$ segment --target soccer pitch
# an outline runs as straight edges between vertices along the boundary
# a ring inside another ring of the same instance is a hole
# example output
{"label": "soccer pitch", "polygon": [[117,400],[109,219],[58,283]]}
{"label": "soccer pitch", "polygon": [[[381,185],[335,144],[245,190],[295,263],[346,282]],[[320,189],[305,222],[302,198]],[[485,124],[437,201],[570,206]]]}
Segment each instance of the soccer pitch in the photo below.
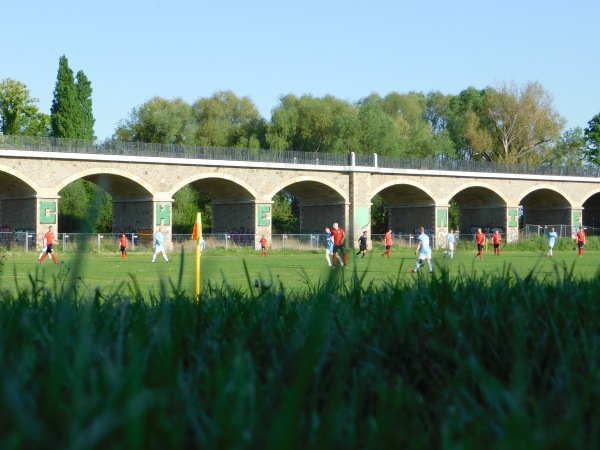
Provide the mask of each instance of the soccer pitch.
{"label": "soccer pitch", "polygon": [[[323,252],[272,251],[262,258],[259,251],[207,251],[201,256],[201,271],[202,288],[228,286],[235,289],[255,289],[254,285],[283,287],[289,292],[299,292],[326,282],[332,275],[343,281],[350,281],[355,273],[363,284],[407,282],[430,275],[427,264],[423,265],[418,274],[411,274],[407,271],[415,266],[416,256],[410,251],[392,252],[391,260],[374,250],[368,252],[365,258],[355,257],[354,252],[348,252],[348,268],[329,268]],[[159,291],[162,281],[193,294],[195,287],[195,253],[182,254],[171,252],[169,264],[160,256],[151,264],[151,253],[132,253],[127,260],[122,260],[119,254],[58,254],[60,265],[56,265],[48,258],[39,266],[36,254],[8,254],[3,257],[0,275],[0,289],[5,292],[35,288],[60,289],[75,283],[82,289],[94,290],[99,286],[103,293],[120,292],[136,284],[142,293]],[[530,273],[539,278],[551,282],[565,276],[592,278],[598,274],[600,252],[586,250],[581,258],[575,251],[555,251],[555,258],[545,258],[544,252],[520,251],[507,251],[496,257],[491,250],[484,254],[484,260],[474,259],[476,251],[459,251],[451,261],[438,251],[433,254],[434,276],[438,276],[446,270],[451,278],[461,275],[485,278],[491,275],[526,278]]]}

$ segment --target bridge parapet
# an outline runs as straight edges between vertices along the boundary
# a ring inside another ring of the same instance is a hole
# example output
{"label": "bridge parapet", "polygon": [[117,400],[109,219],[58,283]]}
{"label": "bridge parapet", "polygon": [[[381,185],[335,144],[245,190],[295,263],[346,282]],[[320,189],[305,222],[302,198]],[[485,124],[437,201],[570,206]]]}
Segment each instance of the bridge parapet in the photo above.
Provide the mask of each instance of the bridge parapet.
{"label": "bridge parapet", "polygon": [[600,167],[567,167],[563,165],[491,162],[442,158],[407,158],[384,156],[373,154],[302,152],[287,150],[249,149],[196,146],[131,142],[109,141],[102,142],[70,139],[24,136],[0,136],[0,150],[20,150],[101,155],[199,159],[205,160],[306,165],[339,166],[351,168],[402,169],[503,174],[521,174],[547,176],[567,176],[600,178]]}

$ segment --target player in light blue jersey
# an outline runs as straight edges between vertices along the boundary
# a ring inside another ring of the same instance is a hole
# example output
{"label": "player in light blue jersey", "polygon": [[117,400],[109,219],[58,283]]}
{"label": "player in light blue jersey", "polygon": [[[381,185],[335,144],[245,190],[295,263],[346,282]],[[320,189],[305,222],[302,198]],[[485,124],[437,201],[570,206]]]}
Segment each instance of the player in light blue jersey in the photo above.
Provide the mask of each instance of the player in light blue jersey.
{"label": "player in light blue jersey", "polygon": [[160,227],[156,233],[154,238],[155,242],[155,250],[152,257],[152,263],[154,263],[157,255],[161,252],[166,262],[170,262],[165,252],[164,241],[165,241],[164,232],[164,228]]}
{"label": "player in light blue jersey", "polygon": [[452,230],[451,228],[447,236],[448,251],[444,253],[444,258],[448,256],[451,260],[453,257],[455,246],[456,239],[453,228]]}
{"label": "player in light blue jersey", "polygon": [[332,267],[332,263],[330,257],[330,256],[333,252],[334,243],[333,240],[333,236],[331,235],[331,231],[329,227],[325,227],[326,250],[326,258],[329,266]]}
{"label": "player in light blue jersey", "polygon": [[432,253],[430,246],[430,242],[429,237],[425,233],[424,227],[420,227],[420,234],[417,239],[418,241],[417,248],[415,252],[418,256],[417,260],[413,269],[409,269],[409,273],[416,273],[418,270],[423,260],[427,260],[431,274],[433,271],[433,267],[431,259]]}
{"label": "player in light blue jersey", "polygon": [[553,257],[553,248],[556,242],[556,240],[558,236],[554,228],[551,228],[551,230],[548,234],[548,242],[549,250],[546,255],[547,259],[549,257]]}

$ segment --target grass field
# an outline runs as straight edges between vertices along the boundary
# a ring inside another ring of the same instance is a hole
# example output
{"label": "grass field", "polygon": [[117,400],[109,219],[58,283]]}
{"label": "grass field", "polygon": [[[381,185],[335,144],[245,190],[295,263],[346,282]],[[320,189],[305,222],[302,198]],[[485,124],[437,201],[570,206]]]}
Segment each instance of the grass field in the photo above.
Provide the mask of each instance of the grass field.
{"label": "grass field", "polygon": [[[600,253],[588,250],[581,259],[566,249],[547,260],[543,252],[515,251],[474,261],[472,251],[458,252],[453,262],[435,253],[435,275],[406,273],[416,258],[409,252],[394,253],[390,261],[375,252],[363,260],[351,260],[351,270],[328,268],[323,253],[277,253],[209,251],[202,256],[203,294],[199,303],[193,298],[194,255],[150,263],[151,254],[134,254],[124,263],[117,254],[58,255],[63,264],[37,264],[35,254],[6,254],[2,265],[0,313],[0,448],[136,449],[194,448],[245,449],[441,449],[464,450],[562,449],[585,450],[600,447],[600,280],[596,277]],[[254,289],[254,280],[276,282],[274,289]],[[158,280],[171,280],[172,287]]]}
{"label": "grass field", "polygon": [[[218,250],[205,252],[201,261],[201,275],[203,290],[209,282],[213,287],[226,283],[233,288],[245,290],[257,281],[265,286],[276,282],[287,290],[300,291],[326,281],[333,271],[348,280],[354,271],[364,284],[403,281],[407,281],[416,278],[407,272],[415,263],[415,255],[407,250],[392,253],[392,259],[382,258],[377,250],[370,251],[364,259],[354,257],[353,252],[348,254],[349,266],[347,270],[328,268],[323,252],[272,251],[265,257],[261,257],[259,252],[247,250]],[[151,263],[151,253],[132,253],[126,261],[121,260],[120,254],[59,254],[61,265],[55,266],[48,257],[41,266],[37,264],[36,253],[18,253],[5,256],[0,275],[0,289],[16,292],[16,285],[28,289],[34,279],[48,286],[76,281],[80,286],[93,289],[99,286],[108,292],[114,292],[135,279],[142,290],[158,290],[161,281],[165,281],[192,293],[195,287],[195,254],[170,253],[172,263],[166,263],[159,254],[155,263]],[[490,274],[504,273],[511,278],[516,273],[525,278],[531,271],[539,279],[551,281],[566,270],[578,277],[589,278],[596,276],[600,265],[600,251],[586,251],[580,259],[574,251],[555,251],[554,259],[546,259],[541,251],[506,251],[495,257],[492,252],[484,253],[484,261],[474,260],[475,251],[457,251],[453,260],[443,258],[441,252],[434,252],[434,272],[439,273],[441,268],[447,268],[451,276],[462,274],[485,277]],[[426,264],[420,271],[425,275],[428,270]]]}

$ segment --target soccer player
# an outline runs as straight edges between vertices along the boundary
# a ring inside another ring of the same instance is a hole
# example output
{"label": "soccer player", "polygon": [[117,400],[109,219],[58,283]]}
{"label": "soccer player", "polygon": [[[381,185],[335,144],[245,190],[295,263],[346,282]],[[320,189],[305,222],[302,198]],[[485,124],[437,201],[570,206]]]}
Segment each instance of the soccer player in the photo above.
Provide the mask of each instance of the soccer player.
{"label": "soccer player", "polygon": [[155,240],[155,250],[152,259],[152,263],[154,263],[158,253],[162,253],[163,257],[166,262],[170,262],[166,254],[164,247],[164,228],[160,227],[158,231],[156,232],[154,242]]}
{"label": "soccer player", "polygon": [[386,250],[385,252],[381,254],[382,257],[387,254],[388,260],[391,256],[392,236],[392,230],[390,229],[385,233],[384,238],[384,242]]}
{"label": "soccer player", "polygon": [[585,244],[585,237],[586,239],[585,233],[583,228],[580,228],[578,232],[577,233],[577,241],[579,257],[583,256],[582,255],[583,248]]}
{"label": "soccer player", "polygon": [[[334,256],[333,261],[333,268],[336,264],[336,259],[340,260],[342,267],[347,264],[347,256],[345,246],[345,231],[341,228],[337,222],[333,224],[331,232],[333,239],[333,245],[334,243],[333,252]],[[342,251],[343,259],[343,263],[340,258],[339,251]]]}
{"label": "soccer player", "polygon": [[455,237],[454,230],[452,229],[451,228],[447,237],[448,251],[444,253],[444,257],[449,256],[452,260],[454,251],[456,238]]}
{"label": "soccer player", "polygon": [[55,239],[55,235],[53,231],[53,227],[49,226],[48,232],[46,232],[44,236],[43,243],[44,250],[41,258],[39,258],[38,262],[40,265],[49,253],[55,264],[58,264],[57,260],[52,248],[54,242],[58,243],[59,242]]}
{"label": "soccer player", "polygon": [[367,242],[368,238],[367,235],[367,231],[363,231],[363,235],[358,238],[359,248],[359,252],[355,254],[357,256],[361,253],[363,254],[362,255],[361,259],[365,257],[366,252],[367,248]]}
{"label": "soccer player", "polygon": [[415,255],[419,254],[417,260],[413,269],[409,269],[409,273],[413,273],[413,274],[417,272],[423,260],[427,260],[431,274],[433,271],[433,267],[431,259],[432,253],[430,246],[430,242],[429,237],[425,233],[424,227],[420,227],[420,233],[416,240],[418,240],[417,247],[415,251]]}
{"label": "soccer player", "polygon": [[551,230],[548,234],[548,243],[549,249],[546,255],[546,258],[551,257],[553,257],[553,248],[555,245],[556,240],[558,236],[554,228],[551,228]]}
{"label": "soccer player", "polygon": [[478,228],[478,232],[475,236],[476,243],[478,248],[478,252],[476,256],[475,255],[475,259],[479,256],[482,261],[483,258],[483,254],[482,254],[484,246],[486,240],[486,236],[485,233],[483,233],[481,228]]}
{"label": "soccer player", "polygon": [[127,259],[127,255],[128,239],[125,234],[121,234],[120,241],[120,250],[122,259]]}
{"label": "soccer player", "polygon": [[261,256],[266,256],[267,240],[263,234],[262,237],[259,242],[260,242],[261,248]]}
{"label": "soccer player", "polygon": [[333,237],[331,233],[331,231],[329,227],[325,227],[326,241],[326,257],[328,264],[329,267],[332,267],[330,256],[333,252],[334,243],[333,242]]}
{"label": "soccer player", "polygon": [[500,256],[500,251],[501,235],[499,234],[499,230],[496,230],[492,236],[492,240],[494,248],[494,255]]}

